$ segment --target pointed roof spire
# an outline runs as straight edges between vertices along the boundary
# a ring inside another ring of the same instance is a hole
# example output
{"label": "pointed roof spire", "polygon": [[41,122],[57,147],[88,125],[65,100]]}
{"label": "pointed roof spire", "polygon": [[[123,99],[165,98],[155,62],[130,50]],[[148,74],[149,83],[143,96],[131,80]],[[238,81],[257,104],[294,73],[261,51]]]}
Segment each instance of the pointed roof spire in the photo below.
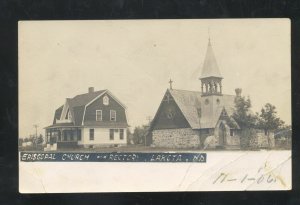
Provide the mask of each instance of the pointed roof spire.
{"label": "pointed roof spire", "polygon": [[210,36],[208,40],[208,45],[204,62],[202,70],[202,73],[200,79],[203,78],[211,77],[215,77],[222,78],[221,74],[218,67],[217,62],[215,58],[211,43]]}

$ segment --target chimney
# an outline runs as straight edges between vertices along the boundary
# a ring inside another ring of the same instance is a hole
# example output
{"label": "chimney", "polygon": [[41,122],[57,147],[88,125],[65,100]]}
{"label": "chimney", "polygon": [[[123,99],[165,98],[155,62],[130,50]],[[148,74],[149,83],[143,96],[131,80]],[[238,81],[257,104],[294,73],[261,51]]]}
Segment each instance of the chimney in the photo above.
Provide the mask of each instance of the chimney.
{"label": "chimney", "polygon": [[94,91],[94,87],[89,87],[88,89],[88,93],[93,93]]}
{"label": "chimney", "polygon": [[236,95],[236,97],[241,97],[242,88],[241,90],[241,88],[237,88],[235,89]]}

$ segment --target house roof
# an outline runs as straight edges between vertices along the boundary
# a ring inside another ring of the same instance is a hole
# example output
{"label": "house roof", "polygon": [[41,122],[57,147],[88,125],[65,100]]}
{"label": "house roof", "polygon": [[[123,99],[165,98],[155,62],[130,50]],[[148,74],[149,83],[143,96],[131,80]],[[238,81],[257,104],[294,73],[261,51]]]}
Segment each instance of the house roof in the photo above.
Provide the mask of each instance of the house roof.
{"label": "house roof", "polygon": [[84,114],[84,110],[86,105],[98,96],[105,92],[107,90],[101,90],[93,92],[77,95],[72,98],[67,98],[67,103],[68,103],[71,114],[73,117],[74,125],[81,125],[83,116]]}
{"label": "house roof", "polygon": [[57,123],[52,125],[51,125],[44,128],[45,129],[49,128],[62,127],[60,126],[67,127],[74,127],[74,124],[72,123]]}
{"label": "house roof", "polygon": [[210,40],[209,40],[207,49],[205,58],[202,69],[202,73],[200,77],[200,79],[210,77],[215,77],[222,78],[217,62],[214,54]]}
{"label": "house roof", "polygon": [[219,119],[223,109],[225,109],[228,115],[231,116],[234,111],[234,102],[235,96],[231,95],[213,96],[213,98],[209,98],[215,101],[219,100],[219,103],[215,102],[210,102],[210,104],[206,105],[202,96],[201,97],[201,92],[195,91],[177,90],[171,89],[166,90],[171,94],[179,108],[190,125],[192,129],[214,128],[216,125]]}
{"label": "house roof", "polygon": [[100,90],[98,91],[83,94],[79,95],[74,96],[76,97],[70,98],[67,99],[70,107],[75,107],[82,106],[87,104],[95,98],[106,91],[107,90]]}
{"label": "house roof", "polygon": [[[103,94],[106,93],[116,100],[122,106],[125,108],[125,105],[124,105],[114,96],[107,90],[98,90],[100,91],[96,91],[78,95],[72,98],[68,98],[66,99],[66,103],[69,107],[69,111],[71,112],[73,122],[69,125],[77,126],[81,126],[84,114],[85,108],[87,106],[96,99]],[[53,125],[64,125],[56,123],[56,120],[60,119],[61,115],[62,114],[64,105],[61,105],[55,112],[54,120],[53,121]],[[126,126],[128,126],[126,122]]]}
{"label": "house roof", "polygon": [[65,105],[60,106],[58,109],[56,109],[53,121],[53,124],[55,124],[55,123],[58,118],[59,120],[63,109],[63,106]]}
{"label": "house roof", "polygon": [[81,105],[83,106],[72,107],[74,108],[70,110],[72,110],[72,114],[74,122],[74,124],[79,126],[80,125],[82,124],[83,114],[84,116],[85,105]]}

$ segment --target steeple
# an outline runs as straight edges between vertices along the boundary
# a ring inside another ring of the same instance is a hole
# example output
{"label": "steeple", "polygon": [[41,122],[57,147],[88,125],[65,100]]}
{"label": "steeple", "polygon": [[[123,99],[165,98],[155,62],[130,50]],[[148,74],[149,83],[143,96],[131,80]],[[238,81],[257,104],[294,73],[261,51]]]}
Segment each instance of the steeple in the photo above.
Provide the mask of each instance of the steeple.
{"label": "steeple", "polygon": [[222,77],[219,70],[212,47],[211,42],[209,37],[209,39],[206,54],[202,70],[202,73],[200,79],[202,78],[211,77],[217,77],[222,78]]}
{"label": "steeple", "polygon": [[209,37],[208,44],[205,59],[203,64],[202,73],[199,79],[201,80],[201,87],[202,95],[222,95],[222,85],[221,80],[222,82],[222,77],[218,67],[217,63],[212,47],[211,42]]}

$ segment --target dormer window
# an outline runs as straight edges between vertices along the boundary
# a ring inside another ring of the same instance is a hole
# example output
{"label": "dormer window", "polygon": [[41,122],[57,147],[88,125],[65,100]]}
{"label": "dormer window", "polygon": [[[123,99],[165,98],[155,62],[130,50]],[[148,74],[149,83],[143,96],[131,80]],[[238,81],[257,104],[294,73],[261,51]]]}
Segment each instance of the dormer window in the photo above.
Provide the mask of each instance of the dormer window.
{"label": "dormer window", "polygon": [[109,105],[109,100],[108,96],[105,95],[103,98],[103,104],[105,105]]}
{"label": "dormer window", "polygon": [[65,116],[66,121],[67,120],[71,119],[71,115],[69,110],[68,108],[66,115]]}
{"label": "dormer window", "polygon": [[102,110],[96,110],[96,121],[102,121]]}
{"label": "dormer window", "polygon": [[116,111],[114,110],[110,110],[110,121],[116,121]]}

